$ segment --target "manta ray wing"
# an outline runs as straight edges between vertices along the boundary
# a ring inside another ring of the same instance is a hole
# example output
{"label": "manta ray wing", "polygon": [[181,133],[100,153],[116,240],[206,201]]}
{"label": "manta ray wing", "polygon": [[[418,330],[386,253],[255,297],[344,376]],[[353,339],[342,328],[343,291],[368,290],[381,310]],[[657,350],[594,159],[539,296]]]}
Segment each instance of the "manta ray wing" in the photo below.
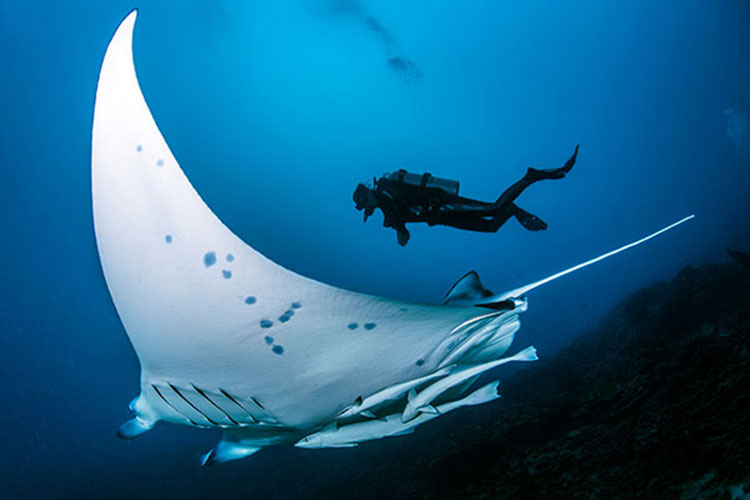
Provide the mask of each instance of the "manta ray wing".
{"label": "manta ray wing", "polygon": [[[92,191],[95,234],[102,268],[111,297],[141,363],[141,391],[130,407],[136,416],[120,428],[120,437],[133,438],[162,421],[225,430],[225,438],[202,459],[205,465],[248,456],[264,446],[294,442],[317,431],[332,434],[329,424],[351,408],[392,392],[403,398],[401,389],[452,364],[481,364],[497,359],[507,351],[520,325],[519,315],[526,310],[525,291],[649,239],[647,238],[533,284],[494,297],[472,277],[464,286],[483,307],[416,304],[348,291],[305,278],[272,262],[242,241],[218,219],[190,184],[158,129],[140,89],[133,62],[132,43],[137,11],[132,11],[120,25],[106,50],[97,87],[92,138]],[[389,416],[401,427],[401,412]],[[428,417],[423,412],[410,422]],[[368,425],[379,426],[379,418]]]}
{"label": "manta ray wing", "polygon": [[205,427],[250,426],[254,424],[307,429],[332,419],[344,404],[388,386],[434,372],[438,359],[425,359],[455,326],[478,315],[477,309],[414,304],[351,292],[310,280],[273,263],[239,239],[213,213],[190,184],[164,140],[141,93],[133,63],[132,38],[137,14],[135,10],[123,21],[107,48],[97,87],[92,146],[92,192],[96,239],[104,275],[115,306],[141,362],[141,394],[132,406],[139,420],[123,433],[131,437],[161,420]]}

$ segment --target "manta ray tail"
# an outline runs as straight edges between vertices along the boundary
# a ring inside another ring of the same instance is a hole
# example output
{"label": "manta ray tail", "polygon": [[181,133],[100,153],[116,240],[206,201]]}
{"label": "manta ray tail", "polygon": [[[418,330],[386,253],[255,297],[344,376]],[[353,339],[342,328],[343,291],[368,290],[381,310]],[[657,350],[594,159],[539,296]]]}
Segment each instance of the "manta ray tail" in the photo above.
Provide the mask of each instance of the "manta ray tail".
{"label": "manta ray tail", "polygon": [[599,256],[552,275],[524,286],[496,295],[477,305],[490,305],[513,298],[517,298],[522,296],[529,291],[541,286],[563,276],[584,268],[641,244],[684,223],[694,218],[694,215],[690,215],[682,219],[647,236]]}

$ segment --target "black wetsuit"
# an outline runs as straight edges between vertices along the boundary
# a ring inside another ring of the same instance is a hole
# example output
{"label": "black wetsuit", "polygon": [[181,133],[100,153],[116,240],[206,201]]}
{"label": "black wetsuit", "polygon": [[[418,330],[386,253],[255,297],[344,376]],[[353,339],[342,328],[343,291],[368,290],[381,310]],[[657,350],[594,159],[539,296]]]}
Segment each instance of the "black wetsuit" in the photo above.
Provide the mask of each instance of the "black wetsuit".
{"label": "black wetsuit", "polygon": [[486,202],[458,196],[456,182],[456,193],[450,193],[438,187],[430,187],[424,184],[430,174],[424,174],[421,185],[405,182],[392,174],[376,180],[374,189],[359,183],[353,197],[358,209],[365,211],[365,220],[373,213],[375,208],[380,208],[384,215],[384,226],[393,228],[397,231],[398,243],[403,246],[408,242],[410,236],[405,223],[424,222],[431,226],[440,225],[481,232],[496,232],[509,218],[514,217],[527,229],[533,231],[544,230],[548,226],[541,219],[517,206],[514,202],[526,188],[539,181],[549,179],[561,179],[569,172],[575,163],[579,146],[576,146],[574,153],[564,166],[554,169],[541,169],[529,168],[523,177],[504,191],[495,202]]}

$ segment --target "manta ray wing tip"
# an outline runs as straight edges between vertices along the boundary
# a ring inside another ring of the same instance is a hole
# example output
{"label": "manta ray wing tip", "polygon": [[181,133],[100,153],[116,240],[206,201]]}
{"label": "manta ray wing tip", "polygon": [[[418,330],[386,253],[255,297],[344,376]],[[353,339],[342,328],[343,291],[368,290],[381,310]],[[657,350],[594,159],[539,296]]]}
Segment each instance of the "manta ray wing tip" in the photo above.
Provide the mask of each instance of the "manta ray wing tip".
{"label": "manta ray wing tip", "polygon": [[128,20],[132,18],[133,22],[135,20],[139,14],[139,9],[140,8],[136,7],[130,10],[123,19],[123,21]]}

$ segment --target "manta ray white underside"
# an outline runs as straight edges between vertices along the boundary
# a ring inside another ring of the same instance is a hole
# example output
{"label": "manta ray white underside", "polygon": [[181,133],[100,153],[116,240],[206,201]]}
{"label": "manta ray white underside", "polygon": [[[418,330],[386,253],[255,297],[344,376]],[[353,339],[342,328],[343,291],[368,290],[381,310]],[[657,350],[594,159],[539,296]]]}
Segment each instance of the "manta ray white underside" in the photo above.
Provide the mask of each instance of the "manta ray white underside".
{"label": "manta ray white underside", "polygon": [[248,456],[267,444],[294,443],[305,447],[352,446],[362,441],[406,433],[422,423],[461,406],[486,402],[497,398],[496,384],[490,384],[459,400],[479,374],[504,362],[536,360],[535,350],[529,347],[511,358],[499,359],[509,348],[520,326],[519,314],[526,310],[525,293],[538,285],[647,240],[688,218],[634,243],[536,283],[497,296],[485,290],[474,272],[463,277],[441,305],[418,304],[350,292],[302,277],[270,261],[235,236],[212,212],[188,181],[163,138],[142,95],[133,65],[132,38],[137,12],[133,11],[122,23],[107,48],[97,87],[92,146],[92,192],[96,239],[107,286],[141,363],[141,390],[130,406],[135,417],[120,428],[120,437],[135,437],[160,421],[225,430],[221,443],[202,458],[205,465]]}

